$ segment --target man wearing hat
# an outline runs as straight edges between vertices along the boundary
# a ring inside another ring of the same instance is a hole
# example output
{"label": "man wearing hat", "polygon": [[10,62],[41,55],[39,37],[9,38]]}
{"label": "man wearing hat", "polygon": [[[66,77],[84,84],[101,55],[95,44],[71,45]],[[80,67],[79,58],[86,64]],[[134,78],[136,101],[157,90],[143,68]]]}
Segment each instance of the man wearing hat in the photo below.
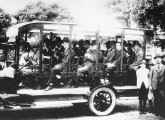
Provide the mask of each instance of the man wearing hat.
{"label": "man wearing hat", "polygon": [[84,53],[85,55],[86,50],[83,44],[84,44],[83,39],[82,39],[78,41],[77,44],[78,45],[74,50],[76,59],[78,56],[79,58],[79,64],[82,65],[83,61]]}
{"label": "man wearing hat", "polygon": [[122,43],[118,42],[116,44],[116,49],[110,54],[108,54],[107,59],[107,66],[108,68],[112,68],[115,67],[120,66],[121,58],[121,44]]}
{"label": "man wearing hat", "polygon": [[[82,76],[83,74],[88,72],[89,68],[93,66],[92,65],[96,62],[96,53],[97,55],[96,48],[96,44],[97,46],[96,41],[97,40],[93,40],[92,44],[93,45],[89,46],[89,41],[85,41],[85,45],[86,43],[85,48],[87,49],[85,54],[84,55],[83,64],[78,68],[77,75],[78,76],[74,84],[76,86],[78,85],[79,81],[79,80]],[[102,62],[103,60],[103,55],[101,51],[98,51],[98,62]]]}
{"label": "man wearing hat", "polygon": [[141,46],[139,42],[140,41],[134,41],[133,43],[135,55],[135,57],[132,64],[129,66],[135,70],[137,70],[138,66],[143,58],[143,52],[140,47]]}
{"label": "man wearing hat", "polygon": [[133,42],[134,50],[134,59],[132,63],[131,65],[130,63],[129,69],[130,67],[129,72],[128,77],[129,75],[128,80],[129,81],[128,84],[132,85],[136,85],[136,71],[141,62],[143,58],[143,52],[141,48],[141,46],[139,42],[140,41],[135,41]]}
{"label": "man wearing hat", "polygon": [[162,55],[160,54],[156,54],[156,56],[154,58],[156,62],[156,64],[151,68],[149,76],[149,87],[150,85],[149,89],[152,90],[153,90],[154,100],[154,109],[155,115],[161,115],[165,116],[165,66],[161,63],[162,61]]}
{"label": "man wearing hat", "polygon": [[104,44],[106,45],[106,49],[107,49],[104,54],[104,56],[107,56],[108,52],[109,52],[111,47],[110,42],[111,41],[108,41]]}
{"label": "man wearing hat", "polygon": [[104,56],[108,58],[106,59],[110,59],[108,57],[112,56],[112,54],[113,54],[115,50],[115,46],[116,42],[114,41],[108,41],[104,44],[106,44],[107,51],[106,49]]}
{"label": "man wearing hat", "polygon": [[43,90],[47,91],[53,89],[53,81],[57,78],[57,74],[59,74],[62,67],[62,64],[60,64],[64,61],[62,61],[64,57],[64,53],[65,49],[63,45],[62,46],[62,41],[60,37],[56,37],[56,45],[53,51],[54,52],[52,62],[51,64],[52,68],[50,72],[48,81],[48,85],[46,89]]}
{"label": "man wearing hat", "polygon": [[53,50],[53,54],[52,67],[54,67],[54,65],[55,65],[62,62],[62,60],[64,57],[64,53],[65,49],[63,45],[62,46],[62,42],[61,37],[56,37],[56,44]]}

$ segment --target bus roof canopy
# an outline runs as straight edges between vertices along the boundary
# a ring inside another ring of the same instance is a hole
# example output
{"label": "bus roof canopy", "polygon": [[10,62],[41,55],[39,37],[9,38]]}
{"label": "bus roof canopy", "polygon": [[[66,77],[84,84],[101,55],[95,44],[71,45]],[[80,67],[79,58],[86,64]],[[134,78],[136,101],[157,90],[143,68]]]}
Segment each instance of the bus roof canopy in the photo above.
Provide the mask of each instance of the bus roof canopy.
{"label": "bus roof canopy", "polygon": [[[70,34],[71,26],[75,26],[73,27],[72,28],[72,33],[75,34],[82,34],[86,35],[95,36],[95,34],[98,30],[100,36],[114,36],[123,34],[128,35],[135,36],[144,36],[144,29],[125,28],[114,28],[113,28],[109,26],[101,26],[103,27],[94,26],[80,25],[72,23],[62,23],[58,22],[40,21],[34,21],[30,22],[26,22],[14,25],[7,29],[6,36],[9,37],[9,41],[15,41],[15,38],[18,34],[18,32],[24,33],[33,32],[40,32],[41,29],[44,33],[50,33],[50,32],[62,34]],[[124,33],[123,33],[123,29],[124,29]]]}

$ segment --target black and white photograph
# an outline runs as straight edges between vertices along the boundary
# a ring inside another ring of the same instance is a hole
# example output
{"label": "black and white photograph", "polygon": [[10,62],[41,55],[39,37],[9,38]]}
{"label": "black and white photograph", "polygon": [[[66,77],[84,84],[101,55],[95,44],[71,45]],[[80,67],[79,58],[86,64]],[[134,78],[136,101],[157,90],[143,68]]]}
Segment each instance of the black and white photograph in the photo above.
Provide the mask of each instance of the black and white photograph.
{"label": "black and white photograph", "polygon": [[0,0],[0,120],[85,120],[89,119],[96,120],[165,120],[165,0]]}

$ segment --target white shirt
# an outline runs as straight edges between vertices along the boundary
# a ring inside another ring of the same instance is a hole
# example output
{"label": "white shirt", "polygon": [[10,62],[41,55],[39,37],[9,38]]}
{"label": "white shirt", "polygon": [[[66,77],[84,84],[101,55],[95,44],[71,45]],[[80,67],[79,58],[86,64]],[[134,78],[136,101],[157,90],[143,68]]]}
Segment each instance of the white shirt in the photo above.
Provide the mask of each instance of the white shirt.
{"label": "white shirt", "polygon": [[5,77],[14,78],[15,73],[15,69],[12,67],[6,67],[8,68],[4,68],[4,69],[0,71],[0,77]]}
{"label": "white shirt", "polygon": [[26,60],[28,58],[32,57],[32,59],[34,55],[33,52],[28,52],[30,53],[25,52],[27,53],[23,53],[19,61],[20,66],[21,65],[25,65],[27,63]]}
{"label": "white shirt", "polygon": [[137,77],[137,88],[139,88],[139,90],[142,84],[143,81],[145,86],[147,89],[149,86],[149,80],[148,76],[149,74],[149,70],[146,68],[139,68],[141,69],[137,69],[136,73]]}

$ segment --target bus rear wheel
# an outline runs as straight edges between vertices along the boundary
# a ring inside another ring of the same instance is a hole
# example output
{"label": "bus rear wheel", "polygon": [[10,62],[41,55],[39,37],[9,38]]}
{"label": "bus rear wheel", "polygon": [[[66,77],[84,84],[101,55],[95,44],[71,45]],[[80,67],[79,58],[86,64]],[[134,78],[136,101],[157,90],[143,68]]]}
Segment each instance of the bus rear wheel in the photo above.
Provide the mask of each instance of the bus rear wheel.
{"label": "bus rear wheel", "polygon": [[103,115],[107,115],[111,113],[115,107],[116,101],[116,96],[113,90],[107,87],[102,87],[95,89],[91,94],[89,98],[89,108],[93,114],[94,113],[95,115],[99,115],[99,116]]}

